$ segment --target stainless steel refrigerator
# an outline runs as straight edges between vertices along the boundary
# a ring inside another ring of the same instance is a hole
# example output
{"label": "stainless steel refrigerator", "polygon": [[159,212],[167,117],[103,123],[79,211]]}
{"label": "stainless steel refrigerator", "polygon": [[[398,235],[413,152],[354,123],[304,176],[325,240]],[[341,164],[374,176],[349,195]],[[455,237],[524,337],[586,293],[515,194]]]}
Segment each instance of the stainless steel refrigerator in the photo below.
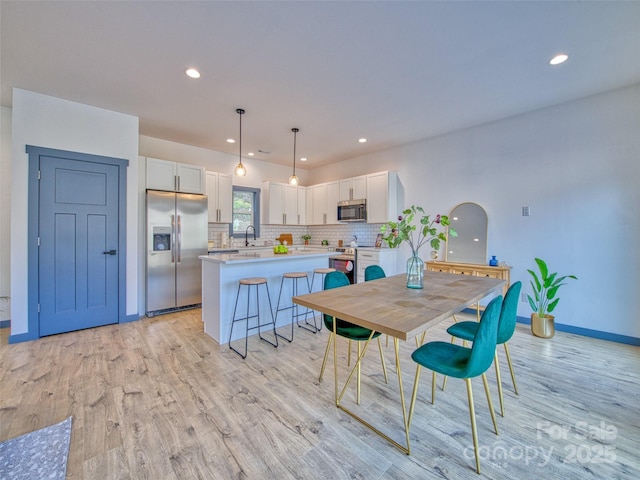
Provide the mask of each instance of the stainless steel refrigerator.
{"label": "stainless steel refrigerator", "polygon": [[148,317],[163,312],[201,304],[201,261],[197,257],[208,253],[208,204],[206,195],[188,194],[147,190],[146,201],[147,235],[146,240],[147,250],[146,273],[146,310]]}

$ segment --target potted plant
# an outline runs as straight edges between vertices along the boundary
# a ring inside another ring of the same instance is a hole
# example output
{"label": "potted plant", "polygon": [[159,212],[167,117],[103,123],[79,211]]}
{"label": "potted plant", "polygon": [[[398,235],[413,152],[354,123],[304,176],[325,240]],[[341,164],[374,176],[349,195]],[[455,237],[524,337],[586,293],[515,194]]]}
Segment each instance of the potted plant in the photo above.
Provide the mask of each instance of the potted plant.
{"label": "potted plant", "polygon": [[540,272],[537,273],[530,269],[527,270],[532,277],[531,284],[533,290],[534,296],[528,295],[528,300],[533,312],[531,315],[531,330],[533,335],[544,338],[552,338],[555,332],[554,316],[549,314],[556,308],[559,301],[557,294],[560,287],[566,284],[564,281],[569,278],[577,280],[577,277],[573,275],[560,276],[556,273],[550,273],[547,264],[541,258],[534,258]]}
{"label": "potted plant", "polygon": [[308,245],[309,243],[310,238],[311,240],[311,235],[307,234],[305,234],[300,237],[303,239],[305,245]]}

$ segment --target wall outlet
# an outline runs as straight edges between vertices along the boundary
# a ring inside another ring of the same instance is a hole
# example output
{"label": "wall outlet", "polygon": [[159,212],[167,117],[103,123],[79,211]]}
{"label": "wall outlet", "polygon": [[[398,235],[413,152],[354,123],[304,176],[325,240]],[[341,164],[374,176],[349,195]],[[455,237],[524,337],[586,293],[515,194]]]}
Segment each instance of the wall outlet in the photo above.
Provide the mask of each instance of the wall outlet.
{"label": "wall outlet", "polygon": [[529,206],[523,206],[522,209],[522,216],[530,216],[530,211]]}
{"label": "wall outlet", "polygon": [[528,297],[526,292],[521,292],[521,302],[528,303]]}

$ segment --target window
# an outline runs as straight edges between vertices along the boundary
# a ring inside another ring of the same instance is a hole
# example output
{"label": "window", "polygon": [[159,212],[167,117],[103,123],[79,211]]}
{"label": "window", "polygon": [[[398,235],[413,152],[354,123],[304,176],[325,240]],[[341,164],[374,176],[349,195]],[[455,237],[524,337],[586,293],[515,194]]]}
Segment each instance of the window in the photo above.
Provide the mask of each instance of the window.
{"label": "window", "polygon": [[236,237],[244,237],[248,227],[254,226],[256,238],[260,236],[260,189],[237,186],[233,186],[232,222],[230,225],[230,235]]}

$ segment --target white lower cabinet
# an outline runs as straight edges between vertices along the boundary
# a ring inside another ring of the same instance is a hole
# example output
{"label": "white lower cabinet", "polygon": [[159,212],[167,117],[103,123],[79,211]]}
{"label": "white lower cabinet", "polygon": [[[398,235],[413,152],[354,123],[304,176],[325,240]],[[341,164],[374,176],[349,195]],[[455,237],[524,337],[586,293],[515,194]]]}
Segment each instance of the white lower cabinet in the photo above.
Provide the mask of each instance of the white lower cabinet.
{"label": "white lower cabinet", "polygon": [[365,282],[365,268],[371,265],[379,265],[384,271],[386,276],[391,276],[398,273],[397,261],[398,249],[380,248],[357,248],[357,259],[356,263],[357,269],[357,283]]}

